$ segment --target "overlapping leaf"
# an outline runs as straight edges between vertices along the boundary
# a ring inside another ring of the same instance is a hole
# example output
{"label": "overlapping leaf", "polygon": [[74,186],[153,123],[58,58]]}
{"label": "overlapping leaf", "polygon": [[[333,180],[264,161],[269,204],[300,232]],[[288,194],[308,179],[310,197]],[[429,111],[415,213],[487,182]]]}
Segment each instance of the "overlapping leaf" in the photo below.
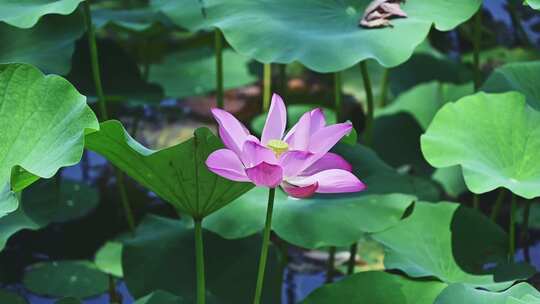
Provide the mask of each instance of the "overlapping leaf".
{"label": "overlapping leaf", "polygon": [[532,286],[526,283],[520,283],[503,292],[496,293],[477,289],[461,284],[455,284],[451,285],[442,292],[435,302],[435,304],[453,304],[460,300],[461,303],[474,304],[516,304],[520,303],[525,304],[534,304],[540,302],[540,293]]}
{"label": "overlapping leaf", "polygon": [[85,0],[45,0],[47,1],[39,0],[5,0],[0,3],[0,20],[13,26],[21,28],[29,28],[34,26],[39,20],[43,16],[50,14],[69,15],[78,7],[79,4]]}

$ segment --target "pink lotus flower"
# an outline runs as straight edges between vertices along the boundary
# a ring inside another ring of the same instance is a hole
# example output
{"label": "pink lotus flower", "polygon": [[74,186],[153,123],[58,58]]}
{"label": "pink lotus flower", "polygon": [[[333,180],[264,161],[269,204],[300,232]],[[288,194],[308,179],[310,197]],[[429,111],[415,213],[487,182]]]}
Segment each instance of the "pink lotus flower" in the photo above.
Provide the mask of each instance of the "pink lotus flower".
{"label": "pink lotus flower", "polygon": [[274,188],[280,185],[291,197],[306,198],[316,193],[333,193],[356,192],[364,190],[365,186],[356,176],[351,173],[352,169],[351,165],[339,155],[328,152],[340,139],[351,131],[352,127],[351,123],[343,123],[327,126],[325,118],[321,109],[315,109],[304,114],[296,125],[284,136],[286,125],[286,108],[280,96],[274,94],[271,105],[262,134],[261,140],[250,134],[244,125],[228,112],[218,109],[212,109],[212,113],[219,125],[219,134],[226,148],[213,152],[206,161],[207,167],[213,172],[227,179],[242,182],[251,182],[258,186]]}

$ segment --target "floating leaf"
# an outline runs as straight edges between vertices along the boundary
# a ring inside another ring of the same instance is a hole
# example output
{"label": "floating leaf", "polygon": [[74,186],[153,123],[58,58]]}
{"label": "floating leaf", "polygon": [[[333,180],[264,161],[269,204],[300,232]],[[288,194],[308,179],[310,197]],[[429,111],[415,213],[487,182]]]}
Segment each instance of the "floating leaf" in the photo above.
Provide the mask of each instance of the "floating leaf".
{"label": "floating leaf", "polygon": [[25,274],[23,281],[26,288],[32,292],[37,294],[55,297],[67,297],[84,298],[101,294],[107,290],[109,284],[107,275],[99,271],[92,263],[84,261],[59,261],[55,262],[44,262],[33,265]]}
{"label": "floating leaf", "polygon": [[136,301],[135,304],[186,304],[189,302],[184,301],[182,298],[164,291],[160,291],[158,290],[145,297],[142,298]]}
{"label": "floating leaf", "polygon": [[36,26],[30,29],[21,29],[0,23],[0,36],[10,43],[0,44],[0,63],[28,63],[36,66],[48,73],[55,73],[63,75],[69,72],[71,65],[71,60],[75,47],[75,41],[81,37],[85,31],[84,24],[81,14],[78,11],[68,16],[63,16],[53,15],[44,17]]}
{"label": "floating leaf", "polygon": [[[147,216],[138,226],[135,237],[126,241],[124,245],[123,259],[124,278],[131,294],[136,297],[142,297],[156,290],[163,290],[184,298],[190,303],[194,303],[196,289],[195,256],[193,229],[182,221],[154,216]],[[224,240],[212,233],[204,232],[206,282],[207,292],[219,299],[219,303],[228,304],[247,303],[251,301],[254,293],[261,239],[259,236],[233,241]],[[280,278],[278,268],[276,253],[271,249],[267,267],[263,297],[263,302],[274,303],[278,302]]]}
{"label": "floating leaf", "polygon": [[76,164],[81,160],[83,150],[84,134],[100,129],[95,115],[86,103],[86,99],[66,80],[58,76],[52,75],[46,76],[32,66],[23,64],[11,64],[9,65],[0,65],[0,107],[2,111],[0,115],[0,143],[0,153],[3,157],[0,163],[0,189],[4,189],[10,182],[12,168],[18,166],[35,175],[46,178],[52,177],[59,168]]}
{"label": "floating leaf", "polygon": [[87,148],[102,155],[131,177],[177,208],[181,212],[186,213],[196,218],[202,218],[223,207],[253,187],[251,183],[242,183],[230,181],[211,173],[207,168],[205,162],[209,154],[222,147],[221,141],[206,128],[202,128],[195,131],[195,136],[187,141],[178,145],[157,151],[147,149],[130,137],[119,121],[108,121],[101,124],[101,130],[87,136]]}
{"label": "floating leaf", "polygon": [[540,126],[540,113],[527,106],[524,95],[514,92],[502,94],[493,94],[479,93],[445,105],[436,115],[431,125],[421,139],[421,147],[426,160],[435,167],[447,167],[457,165],[462,165],[465,182],[470,190],[475,193],[485,193],[500,187],[507,188],[516,194],[526,198],[533,198],[540,195]]}
{"label": "floating leaf", "polygon": [[540,79],[539,75],[540,71],[540,61],[528,62],[510,63],[495,70],[485,82],[482,88],[485,92],[500,93],[511,91],[516,91],[520,92],[526,96],[528,104],[537,110],[540,110],[540,89],[538,86]]}
{"label": "floating leaf", "polygon": [[[189,96],[200,95],[214,91],[216,87],[215,72],[216,65],[214,51],[209,48],[197,48],[171,54],[165,57],[162,63],[150,66],[149,81],[160,85],[164,88],[165,93],[168,97],[181,98]],[[223,50],[224,76],[224,89],[231,89],[247,85],[254,82],[258,79],[251,74],[248,67],[249,59],[236,53],[229,49]]]}
{"label": "floating leaf", "polygon": [[506,261],[507,235],[502,229],[487,218],[473,209],[462,207],[458,204],[442,202],[437,204],[421,202],[416,202],[414,211],[410,216],[388,230],[371,235],[375,240],[383,244],[388,249],[385,258],[385,265],[387,269],[399,269],[413,277],[436,277],[447,283],[462,283],[472,287],[480,287],[492,290],[500,290],[511,286],[514,281],[527,277],[529,273],[518,273],[513,277],[503,276],[500,268],[485,270],[484,265],[489,262],[497,262]]}
{"label": "floating leaf", "polygon": [[[526,283],[520,283],[503,292],[497,293],[477,289],[461,284],[454,284],[445,289],[436,300],[435,304],[454,304],[457,300],[461,303],[474,304],[515,304],[520,303],[535,304],[540,302],[540,293],[532,286]],[[509,301],[510,299],[519,300],[515,302]]]}
{"label": "floating leaf", "polygon": [[118,242],[109,241],[104,245],[100,248],[96,254],[95,261],[96,267],[103,272],[120,278],[123,277],[122,262],[122,251],[123,247],[122,243]]}
{"label": "floating leaf", "polygon": [[300,303],[305,304],[351,303],[387,304],[389,303],[396,304],[432,304],[439,294],[447,285],[443,283],[435,281],[419,281],[408,279],[404,277],[383,272],[363,272],[349,276],[338,282],[326,285],[317,289]]}
{"label": "floating leaf", "polygon": [[68,15],[75,11],[80,3],[85,0],[57,0],[53,1],[33,0],[5,0],[0,3],[0,20],[16,27],[23,28],[29,28],[34,26],[39,20],[43,16],[50,14]]}
{"label": "floating leaf", "polygon": [[450,30],[471,17],[478,10],[481,0],[456,0],[450,4],[443,0],[424,1],[420,0],[411,0],[402,6],[409,18],[393,21],[394,27],[381,29],[364,29],[357,24],[370,0],[327,1],[323,0],[277,0],[270,2],[248,2],[241,0],[217,0],[205,6],[206,18],[201,12],[201,2],[197,0],[171,1],[163,0],[152,0],[152,6],[170,17],[173,22],[192,31],[219,27],[223,32],[228,43],[241,54],[247,55],[261,62],[288,63],[297,60],[316,72],[333,72],[343,70],[365,59],[374,58],[385,66],[396,66],[407,60],[412,54],[415,48],[424,40],[433,23],[437,29],[445,31]]}
{"label": "floating leaf", "polygon": [[25,299],[21,297],[16,294],[1,290],[0,291],[0,303],[13,304],[28,304],[28,303]]}

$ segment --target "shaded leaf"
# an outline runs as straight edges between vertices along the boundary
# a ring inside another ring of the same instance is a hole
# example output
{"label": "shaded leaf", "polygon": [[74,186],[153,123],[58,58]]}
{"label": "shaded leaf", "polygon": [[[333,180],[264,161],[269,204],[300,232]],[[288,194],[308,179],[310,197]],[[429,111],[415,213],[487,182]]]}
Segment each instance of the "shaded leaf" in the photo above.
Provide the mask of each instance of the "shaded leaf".
{"label": "shaded leaf", "polygon": [[1,303],[12,304],[28,304],[28,302],[23,298],[16,294],[9,292],[1,290],[0,291],[0,301]]}
{"label": "shaded leaf", "polygon": [[167,292],[161,291],[157,291],[153,292],[149,295],[135,301],[135,304],[186,304],[189,302],[184,301],[182,298]]}

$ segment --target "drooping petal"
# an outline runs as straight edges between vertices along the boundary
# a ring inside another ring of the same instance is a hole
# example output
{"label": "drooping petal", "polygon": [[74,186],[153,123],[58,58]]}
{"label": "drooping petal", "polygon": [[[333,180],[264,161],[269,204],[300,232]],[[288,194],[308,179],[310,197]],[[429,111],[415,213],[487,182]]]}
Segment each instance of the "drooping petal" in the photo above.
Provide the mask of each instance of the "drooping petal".
{"label": "drooping petal", "polygon": [[270,149],[264,146],[257,142],[248,140],[249,141],[245,141],[242,151],[240,155],[240,158],[246,168],[254,167],[264,161],[265,162],[271,164],[277,164],[278,161],[274,152]]}
{"label": "drooping petal", "polygon": [[281,97],[277,94],[273,94],[273,95],[268,115],[262,132],[261,143],[264,145],[266,145],[268,141],[273,139],[277,140],[281,140],[283,136],[286,126],[287,118],[286,107]]}
{"label": "drooping petal", "polygon": [[271,164],[263,162],[253,167],[245,170],[245,171],[250,180],[257,186],[261,186],[265,187],[274,188],[278,186],[282,182],[283,178],[283,172],[282,168],[278,165]]}
{"label": "drooping petal", "polygon": [[282,189],[290,196],[297,198],[307,198],[313,195],[316,191],[318,187],[318,183],[314,183],[314,184],[303,187],[300,187],[292,185],[284,181],[281,185]]}
{"label": "drooping petal", "polygon": [[305,168],[307,167],[310,160],[314,155],[314,154],[307,151],[289,151],[280,156],[279,163],[284,171],[284,176],[289,177],[287,176],[294,177]]}
{"label": "drooping petal", "polygon": [[352,127],[351,123],[347,122],[328,126],[323,128],[312,134],[309,144],[308,151],[319,154],[323,154],[329,151],[340,139],[351,131]]}
{"label": "drooping petal", "polygon": [[292,179],[287,179],[287,182],[295,186],[304,187],[311,185],[317,182],[318,184],[317,193],[339,193],[358,192],[364,190],[366,187],[355,175],[348,171],[339,169],[331,169],[329,170],[322,171],[310,176],[304,177],[299,177]]}
{"label": "drooping petal", "polygon": [[208,169],[218,175],[230,180],[242,182],[249,182],[250,180],[245,172],[245,168],[240,160],[236,154],[232,150],[226,149],[220,149],[210,154],[206,161]]}
{"label": "drooping petal", "polygon": [[246,127],[231,114],[221,109],[213,108],[212,113],[219,125],[219,134],[225,146],[230,149],[234,151],[235,153],[240,154],[244,143],[247,139],[250,134]]}
{"label": "drooping petal", "polygon": [[305,112],[301,117],[297,123],[289,131],[283,140],[289,145],[289,149],[294,150],[306,150],[309,144],[311,124],[311,116],[310,112]]}
{"label": "drooping petal", "polygon": [[319,172],[331,169],[340,169],[345,170],[351,172],[353,167],[343,158],[339,155],[331,152],[328,152],[300,173],[300,175],[307,176],[312,175]]}

